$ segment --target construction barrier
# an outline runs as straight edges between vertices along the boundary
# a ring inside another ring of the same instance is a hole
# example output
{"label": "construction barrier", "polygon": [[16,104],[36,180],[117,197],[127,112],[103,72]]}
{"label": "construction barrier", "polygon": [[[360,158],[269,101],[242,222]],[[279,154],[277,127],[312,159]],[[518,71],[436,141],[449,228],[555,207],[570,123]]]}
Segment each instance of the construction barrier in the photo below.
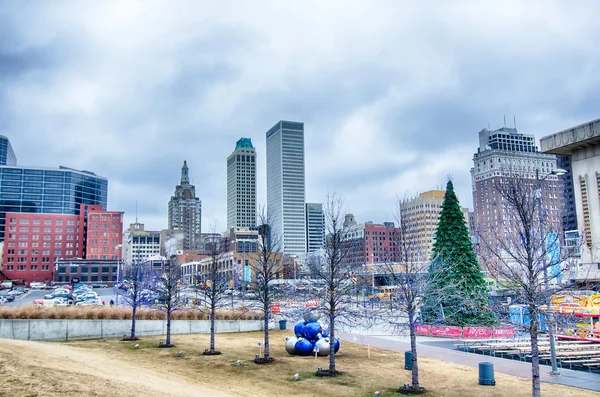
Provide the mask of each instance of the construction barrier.
{"label": "construction barrier", "polygon": [[472,339],[497,338],[514,338],[516,335],[516,331],[514,327],[500,327],[496,328],[486,327],[467,327],[445,326],[422,324],[415,324],[415,334],[423,336],[455,338],[468,338]]}

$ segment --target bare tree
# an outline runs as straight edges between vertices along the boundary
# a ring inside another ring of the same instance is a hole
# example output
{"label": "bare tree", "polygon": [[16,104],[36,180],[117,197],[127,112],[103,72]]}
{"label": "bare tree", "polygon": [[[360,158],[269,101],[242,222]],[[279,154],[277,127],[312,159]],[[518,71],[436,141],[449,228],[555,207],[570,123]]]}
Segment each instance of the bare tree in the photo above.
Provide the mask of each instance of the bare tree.
{"label": "bare tree", "polygon": [[148,261],[140,257],[138,252],[132,262],[125,270],[125,279],[129,281],[130,288],[128,290],[123,296],[124,302],[132,308],[132,318],[129,340],[137,340],[136,333],[136,316],[137,310],[143,302],[142,292],[148,283],[150,273],[149,269],[150,265]]}
{"label": "bare tree", "polygon": [[321,258],[315,257],[307,262],[311,275],[316,281],[324,284],[326,294],[318,296],[321,302],[319,309],[326,315],[329,326],[329,341],[330,345],[329,360],[329,367],[327,375],[334,376],[338,374],[336,367],[336,356],[334,347],[336,331],[336,327],[346,320],[350,320],[355,324],[364,311],[344,301],[355,288],[351,280],[351,275],[361,271],[363,264],[347,259],[351,248],[344,240],[346,232],[344,225],[343,202],[335,193],[327,196],[324,208],[326,236],[323,254]]}
{"label": "bare tree", "polygon": [[258,217],[259,223],[258,253],[252,255],[255,260],[250,259],[249,264],[255,277],[258,290],[258,299],[262,306],[264,326],[264,356],[254,361],[258,363],[267,363],[273,361],[270,355],[269,338],[269,320],[271,312],[271,307],[275,294],[275,290],[273,287],[273,282],[282,271],[282,263],[281,265],[282,254],[276,251],[280,248],[280,236],[274,233],[272,228],[273,222],[272,216],[266,212],[264,208],[259,211]]}
{"label": "bare tree", "polygon": [[221,353],[215,350],[215,321],[216,309],[218,305],[223,299],[229,284],[226,275],[222,266],[222,256],[223,252],[226,248],[219,237],[213,233],[213,238],[208,246],[209,262],[204,271],[200,276],[204,282],[204,288],[199,290],[202,298],[206,303],[208,307],[210,319],[210,347],[202,354],[209,355],[217,355]]}
{"label": "bare tree", "polygon": [[[512,288],[529,312],[530,322],[528,329],[531,343],[532,383],[532,395],[536,397],[541,396],[540,381],[540,361],[538,339],[541,329],[538,316],[543,305],[547,305],[546,321],[551,338],[551,349],[554,342],[551,331],[554,325],[549,303],[552,294],[567,286],[557,281],[562,277],[562,264],[573,251],[556,249],[560,246],[559,218],[558,211],[550,206],[545,208],[541,205],[542,183],[538,175],[537,181],[514,174],[505,178],[494,187],[499,194],[498,210],[504,213],[504,221],[492,230],[477,230],[482,243],[480,255],[492,277],[507,288]],[[555,359],[552,366],[556,368]],[[557,283],[550,288],[552,282]]]}
{"label": "bare tree", "polygon": [[168,258],[163,260],[160,272],[157,276],[154,286],[154,290],[157,295],[160,307],[167,314],[166,337],[165,344],[160,346],[169,347],[174,347],[171,343],[171,320],[172,314],[178,307],[180,303],[180,287],[182,275],[181,266],[176,262],[174,244],[167,243],[167,247],[164,248]]}

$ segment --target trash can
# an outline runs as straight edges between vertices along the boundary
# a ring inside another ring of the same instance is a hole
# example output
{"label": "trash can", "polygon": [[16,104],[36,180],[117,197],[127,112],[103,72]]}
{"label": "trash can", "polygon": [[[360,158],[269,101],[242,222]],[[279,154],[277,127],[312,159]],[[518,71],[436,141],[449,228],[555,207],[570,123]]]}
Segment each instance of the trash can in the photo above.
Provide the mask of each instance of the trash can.
{"label": "trash can", "polygon": [[279,329],[282,330],[286,330],[286,328],[287,320],[280,320],[279,323]]}
{"label": "trash can", "polygon": [[405,357],[404,355],[405,361],[405,369],[408,370],[412,370],[412,351],[405,351]]}
{"label": "trash can", "polygon": [[479,365],[479,385],[485,385],[494,386],[495,384],[494,373],[493,368],[493,364],[489,362],[480,362]]}

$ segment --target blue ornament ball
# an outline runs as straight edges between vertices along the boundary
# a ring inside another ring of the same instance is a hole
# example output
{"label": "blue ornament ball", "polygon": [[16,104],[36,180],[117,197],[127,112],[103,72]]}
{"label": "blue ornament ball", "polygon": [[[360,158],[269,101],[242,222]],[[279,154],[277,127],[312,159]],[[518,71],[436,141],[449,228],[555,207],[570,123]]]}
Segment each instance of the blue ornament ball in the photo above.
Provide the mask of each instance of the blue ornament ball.
{"label": "blue ornament ball", "polygon": [[329,336],[327,332],[325,331],[324,330],[321,334],[322,338],[328,338]]}
{"label": "blue ornament ball", "polygon": [[338,337],[335,337],[334,340],[334,352],[337,353],[339,351],[340,347],[340,342]]}
{"label": "blue ornament ball", "polygon": [[297,342],[296,341],[295,350],[296,354],[300,355],[301,356],[309,356],[312,354],[313,348],[313,343],[311,343],[308,339],[304,338],[299,338]]}
{"label": "blue ornament ball", "polygon": [[304,334],[305,323],[304,322],[300,322],[296,324],[294,328],[294,332],[297,337],[302,337]]}
{"label": "blue ornament ball", "polygon": [[311,322],[306,325],[304,329],[304,337],[310,339],[314,340],[317,339],[317,335],[321,333],[322,332],[322,328],[320,324],[316,322]]}

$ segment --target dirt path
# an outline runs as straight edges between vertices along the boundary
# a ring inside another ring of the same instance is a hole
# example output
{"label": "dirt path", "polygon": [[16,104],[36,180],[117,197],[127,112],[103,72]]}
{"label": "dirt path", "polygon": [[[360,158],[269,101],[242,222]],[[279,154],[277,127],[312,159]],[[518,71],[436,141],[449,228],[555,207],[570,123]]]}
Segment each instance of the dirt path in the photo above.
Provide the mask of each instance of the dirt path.
{"label": "dirt path", "polygon": [[62,344],[34,342],[0,339],[0,378],[2,382],[0,389],[0,396],[97,396],[138,396],[142,397],[177,396],[203,396],[228,397],[233,395],[206,386],[201,383],[192,382],[190,379],[160,372],[160,368],[152,369],[114,359],[104,352],[98,351],[87,351]]}

